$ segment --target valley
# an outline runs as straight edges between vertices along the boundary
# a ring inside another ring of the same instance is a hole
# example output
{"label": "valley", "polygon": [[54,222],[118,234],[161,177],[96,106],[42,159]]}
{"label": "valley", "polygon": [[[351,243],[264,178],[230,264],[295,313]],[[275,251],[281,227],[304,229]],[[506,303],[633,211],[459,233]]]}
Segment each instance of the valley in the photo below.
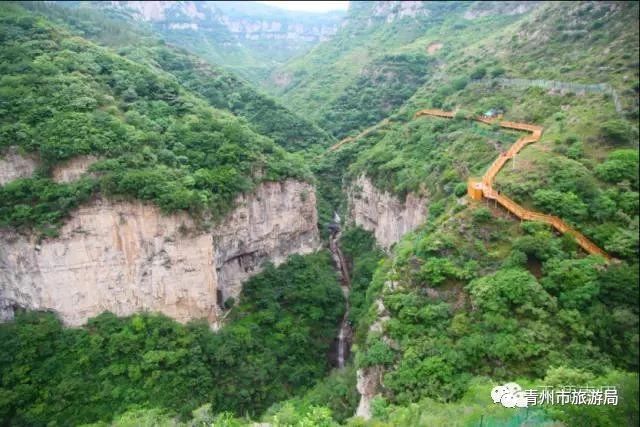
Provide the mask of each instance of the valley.
{"label": "valley", "polygon": [[[638,424],[639,292],[639,31],[638,2],[469,2],[375,1],[349,2],[348,10],[294,11],[261,2],[117,2],[6,2],[0,9],[0,425],[171,426],[634,426]],[[544,387],[564,394],[582,387],[615,389],[617,403],[579,404],[537,401],[508,405],[492,397],[497,386],[513,383],[532,394]]]}

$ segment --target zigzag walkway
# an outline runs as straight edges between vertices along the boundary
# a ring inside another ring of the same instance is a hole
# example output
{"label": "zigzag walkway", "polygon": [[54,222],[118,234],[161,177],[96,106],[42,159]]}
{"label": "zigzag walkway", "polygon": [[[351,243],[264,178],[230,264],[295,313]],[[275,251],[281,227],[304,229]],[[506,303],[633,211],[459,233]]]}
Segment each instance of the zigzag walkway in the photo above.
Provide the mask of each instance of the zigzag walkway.
{"label": "zigzag walkway", "polygon": [[[508,160],[512,158],[527,145],[539,141],[543,131],[542,127],[528,124],[505,121],[501,121],[497,124],[504,128],[530,132],[530,134],[520,138],[505,152],[500,155],[492,164],[479,182],[470,180],[468,184],[468,195],[475,200],[484,198],[494,200],[511,213],[522,220],[529,220],[547,223],[560,232],[573,236],[577,243],[588,253],[603,256],[608,262],[612,259],[607,253],[592,242],[582,234],[568,225],[558,217],[528,210],[492,188],[494,178]],[[426,109],[417,112],[414,117],[425,116],[433,116],[447,118],[453,118],[455,113],[433,109]],[[488,124],[493,124],[495,120],[480,117],[472,119]]]}
{"label": "zigzag walkway", "polygon": [[341,140],[337,143],[332,146],[328,149],[329,152],[334,151],[341,147],[341,146],[345,144],[356,140],[365,136],[379,128],[389,123],[389,119],[385,119],[380,122],[364,130],[357,135],[353,137],[347,137]]}

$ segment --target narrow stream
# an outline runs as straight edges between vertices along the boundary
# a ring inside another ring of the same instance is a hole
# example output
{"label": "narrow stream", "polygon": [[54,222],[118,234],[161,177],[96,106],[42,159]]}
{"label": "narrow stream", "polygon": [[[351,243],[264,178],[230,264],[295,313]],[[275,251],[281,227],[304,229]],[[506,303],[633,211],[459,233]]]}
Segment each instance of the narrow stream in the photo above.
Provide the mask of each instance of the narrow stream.
{"label": "narrow stream", "polygon": [[349,320],[349,304],[350,282],[347,266],[339,245],[340,236],[341,234],[339,226],[339,217],[336,213],[335,217],[336,221],[332,224],[336,227],[330,227],[331,234],[329,241],[329,248],[341,281],[341,287],[345,301],[346,309],[342,319],[337,340],[337,367],[342,369],[345,365],[345,361],[349,356],[352,337],[352,329]]}

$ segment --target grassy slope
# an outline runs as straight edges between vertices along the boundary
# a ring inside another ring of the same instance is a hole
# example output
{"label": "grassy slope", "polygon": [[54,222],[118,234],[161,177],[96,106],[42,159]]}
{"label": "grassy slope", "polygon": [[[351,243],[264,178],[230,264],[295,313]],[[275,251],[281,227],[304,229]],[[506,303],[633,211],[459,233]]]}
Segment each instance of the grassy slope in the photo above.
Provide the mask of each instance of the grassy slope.
{"label": "grassy slope", "polygon": [[[461,3],[433,3],[427,6],[428,14],[397,18],[391,22],[385,22],[385,16],[373,16],[376,5],[370,2],[355,4],[350,11],[346,25],[330,40],[319,45],[305,56],[295,59],[273,74],[290,80],[289,85],[273,88],[280,97],[340,137],[363,128],[392,113],[417,89],[424,80],[432,80],[438,72],[439,57],[445,52],[455,51],[468,42],[470,37],[475,39],[518,19],[511,16],[490,18],[477,21],[466,21],[460,18],[468,6]],[[354,119],[336,126],[333,122],[343,114],[361,114]],[[433,42],[442,42],[444,46],[439,53],[430,53],[426,50]],[[397,57],[413,57],[413,62],[402,62],[398,64]],[[367,95],[368,85],[376,92],[363,100],[358,99]],[[386,78],[371,79],[372,74],[383,74]]]}
{"label": "grassy slope", "polygon": [[[413,113],[421,108],[434,107],[452,110],[460,108],[477,113],[493,108],[505,109],[505,119],[540,124],[546,128],[541,141],[525,149],[513,168],[511,162],[498,176],[496,185],[523,204],[565,217],[604,247],[609,246],[619,256],[633,257],[638,249],[615,248],[620,240],[633,241],[623,230],[637,228],[638,181],[633,176],[633,155],[629,155],[629,177],[626,181],[611,179],[602,174],[602,164],[613,151],[626,149],[637,152],[637,71],[633,53],[638,35],[637,21],[633,23],[635,4],[601,6],[553,4],[538,9],[485,39],[474,37],[474,42],[443,47],[436,55],[439,63],[437,72],[401,109],[386,128],[357,142],[355,160],[350,168],[352,176],[365,172],[376,180],[380,186],[401,194],[428,182],[432,186],[436,179],[427,177],[425,171],[440,171],[441,181],[465,182],[468,177],[481,174],[484,166],[473,166],[480,158],[471,151],[500,138],[487,134],[473,142],[455,147],[446,155],[439,154],[432,141],[446,141],[446,119],[413,119]],[[618,113],[611,98],[607,94],[591,93],[584,94],[560,93],[538,88],[501,87],[493,76],[538,79],[562,79],[566,82],[609,83],[620,95],[623,111]],[[567,37],[560,22],[548,21],[555,16],[573,16],[572,28],[590,28],[590,32],[578,37]],[[552,189],[561,202],[547,200],[542,193],[532,197],[540,189]],[[611,123],[620,125],[624,135],[613,137],[607,129]],[[441,38],[429,35],[413,43],[424,45]],[[477,19],[488,28],[496,17],[486,17]],[[589,56],[574,57],[573,52],[587,51]],[[594,26],[593,22],[612,22],[610,26]],[[489,130],[488,126],[474,125],[467,128]],[[562,206],[570,202],[575,209],[566,209]],[[539,59],[545,53],[554,60]],[[603,72],[604,64],[609,64],[610,72]],[[463,24],[451,22],[452,29]],[[432,195],[442,190],[431,188]],[[540,31],[524,30],[539,27]],[[451,186],[444,194],[451,194]]]}
{"label": "grassy slope", "polygon": [[[267,23],[278,22],[284,27],[301,25],[308,28],[337,25],[345,12],[335,11],[320,14],[300,11],[290,11],[256,2],[234,1],[213,1],[194,5],[200,16],[197,20],[181,13],[182,6],[170,7],[162,19],[146,23],[141,21],[136,10],[101,2],[64,1],[57,4],[70,7],[83,14],[91,14],[97,11],[103,16],[109,16],[117,20],[134,21],[136,26],[151,30],[168,43],[185,49],[212,64],[223,66],[227,70],[258,85],[265,79],[271,70],[295,56],[302,55],[311,49],[317,42],[301,39],[268,39],[254,40],[250,38],[243,39],[233,33],[220,19],[227,19],[237,22]],[[173,24],[183,25],[186,24],[197,24],[199,29],[183,28],[171,28]]]}

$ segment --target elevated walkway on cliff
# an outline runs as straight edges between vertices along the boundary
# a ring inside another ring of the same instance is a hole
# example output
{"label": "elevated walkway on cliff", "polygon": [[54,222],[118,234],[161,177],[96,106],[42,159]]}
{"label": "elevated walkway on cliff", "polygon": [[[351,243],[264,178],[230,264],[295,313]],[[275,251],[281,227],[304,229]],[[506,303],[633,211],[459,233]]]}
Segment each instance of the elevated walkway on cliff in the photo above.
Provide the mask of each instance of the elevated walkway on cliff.
{"label": "elevated walkway on cliff", "polygon": [[[493,182],[495,177],[509,159],[513,159],[523,148],[529,144],[539,141],[543,131],[543,127],[524,123],[505,121],[483,117],[467,118],[489,124],[496,124],[504,128],[528,132],[529,134],[518,139],[507,151],[502,153],[493,162],[480,180],[468,180],[468,194],[472,199],[479,200],[485,199],[494,200],[513,215],[523,220],[537,221],[546,223],[552,226],[561,233],[568,234],[572,236],[578,244],[582,248],[588,253],[603,256],[608,262],[613,258],[578,231],[572,228],[557,216],[548,215],[526,209],[512,200],[493,189]],[[414,117],[427,116],[446,118],[454,118],[456,113],[433,109],[425,109],[417,112]]]}

